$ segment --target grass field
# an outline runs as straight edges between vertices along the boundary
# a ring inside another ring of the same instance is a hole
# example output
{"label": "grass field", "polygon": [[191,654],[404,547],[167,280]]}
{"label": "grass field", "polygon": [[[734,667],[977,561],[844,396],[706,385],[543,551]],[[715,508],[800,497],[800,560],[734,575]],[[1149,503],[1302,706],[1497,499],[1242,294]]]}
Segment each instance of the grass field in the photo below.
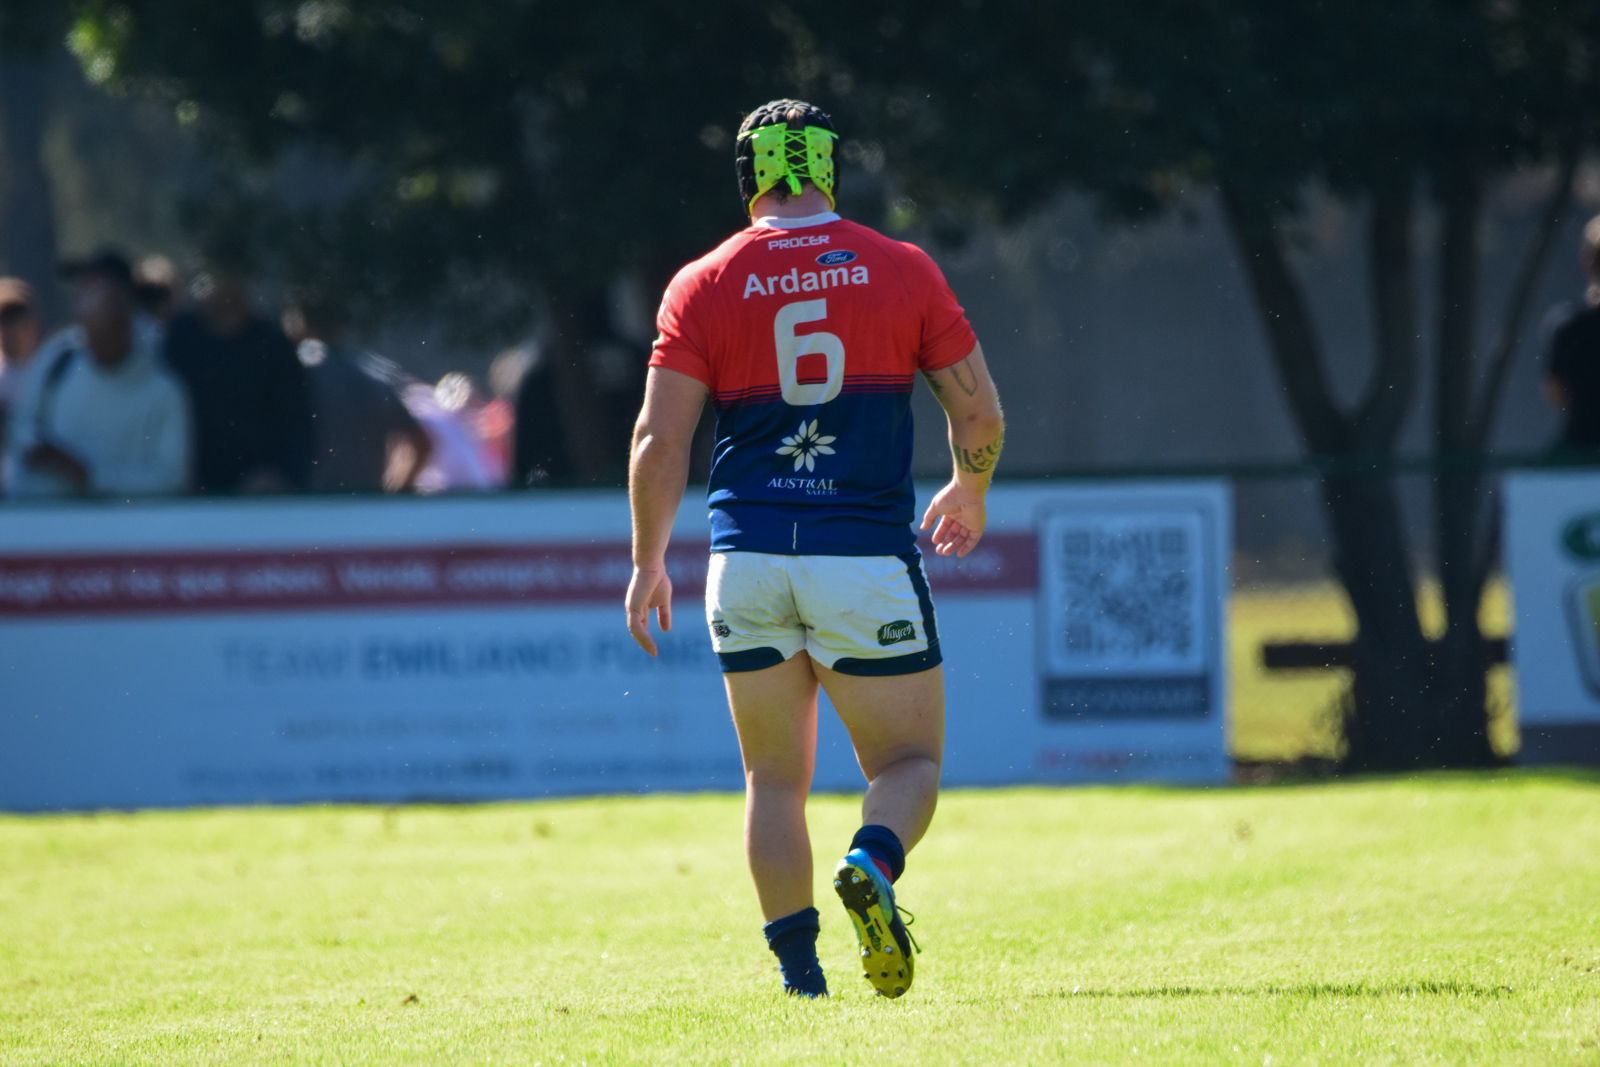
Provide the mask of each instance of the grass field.
{"label": "grass field", "polygon": [[[836,994],[828,1003],[797,1003],[781,997],[739,852],[740,800],[727,796],[627,798],[449,808],[319,808],[0,818],[0,1064],[473,1063],[1238,1063],[1600,1063],[1600,776],[1504,773],[1218,790],[1028,790],[951,793],[901,887],[925,949],[914,991],[895,1003],[874,998],[855,972],[847,923],[825,896],[822,956]],[[856,823],[853,798],[816,798],[812,826],[820,857],[836,856]]]}

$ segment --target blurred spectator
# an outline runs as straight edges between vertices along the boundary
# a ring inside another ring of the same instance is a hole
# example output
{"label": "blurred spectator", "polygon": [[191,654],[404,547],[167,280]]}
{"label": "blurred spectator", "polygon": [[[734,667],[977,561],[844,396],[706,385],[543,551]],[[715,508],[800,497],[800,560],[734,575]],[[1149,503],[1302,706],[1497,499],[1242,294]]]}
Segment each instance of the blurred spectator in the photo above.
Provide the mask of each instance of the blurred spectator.
{"label": "blurred spectator", "polygon": [[1580,263],[1588,279],[1584,309],[1572,314],[1554,331],[1545,381],[1546,394],[1552,405],[1566,417],[1556,448],[1558,453],[1574,458],[1600,452],[1600,215],[1589,221],[1584,228],[1580,252]]}
{"label": "blurred spectator", "polygon": [[453,372],[443,376],[433,388],[421,382],[408,385],[403,394],[406,406],[427,431],[432,440],[431,459],[417,479],[418,492],[432,493],[450,490],[495,488],[500,484],[495,477],[494,465],[480,433],[472,383],[466,375]]}
{"label": "blurred spectator", "polygon": [[510,476],[515,415],[511,402],[501,396],[495,396],[477,410],[475,420],[492,483],[497,487],[505,487]]}
{"label": "blurred spectator", "polygon": [[547,328],[540,338],[510,351],[523,353],[518,359],[523,371],[515,397],[515,436],[512,483],[518,487],[566,483],[623,473],[627,465],[627,443],[642,398],[649,348],[619,333],[610,299],[603,294],[592,294],[567,308],[567,316]]}
{"label": "blurred spectator", "polygon": [[162,255],[152,255],[144,258],[134,267],[135,296],[142,309],[153,318],[164,325],[171,322],[180,310],[182,282],[180,271],[172,260]]}
{"label": "blurred spectator", "polygon": [[0,278],[0,443],[4,443],[7,415],[16,398],[23,376],[23,371],[38,348],[42,337],[42,326],[36,294],[30,285],[17,278]]}
{"label": "blurred spectator", "polygon": [[310,487],[319,492],[396,492],[411,490],[433,451],[430,436],[407,408],[398,391],[403,384],[400,370],[389,362],[345,343],[343,315],[332,302],[317,293],[302,293],[284,313],[284,329],[297,346],[310,385],[315,436]]}
{"label": "blurred spectator", "polygon": [[93,259],[63,266],[63,273],[74,281],[74,325],[54,335],[36,354],[19,392],[8,431],[6,486],[9,496],[32,497],[97,494],[132,495],[175,493],[187,488],[190,458],[190,415],[183,387],[162,361],[160,328],[136,309],[131,272],[125,260],[113,253],[101,253]]}
{"label": "blurred spectator", "polygon": [[490,372],[516,384],[507,392],[514,397],[515,417],[513,436],[511,484],[519,488],[572,481],[575,477],[575,469],[569,458],[554,376],[547,354],[537,342],[531,341],[500,354]]}
{"label": "blurred spectator", "polygon": [[254,313],[246,287],[237,279],[201,277],[193,289],[199,308],[179,312],[168,328],[166,360],[188,386],[195,416],[197,489],[205,493],[265,493],[304,488],[309,477],[313,438],[310,396],[304,370],[291,343],[282,330]]}

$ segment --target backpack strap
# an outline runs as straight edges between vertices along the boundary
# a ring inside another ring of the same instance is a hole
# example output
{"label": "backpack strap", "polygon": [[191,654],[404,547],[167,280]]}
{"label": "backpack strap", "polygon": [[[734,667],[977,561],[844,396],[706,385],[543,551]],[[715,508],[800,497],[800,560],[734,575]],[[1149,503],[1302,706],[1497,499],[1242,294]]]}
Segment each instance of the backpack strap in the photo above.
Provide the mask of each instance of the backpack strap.
{"label": "backpack strap", "polygon": [[47,369],[41,388],[35,412],[35,434],[41,440],[48,440],[49,418],[55,396],[63,380],[75,361],[78,353],[76,344],[65,348]]}

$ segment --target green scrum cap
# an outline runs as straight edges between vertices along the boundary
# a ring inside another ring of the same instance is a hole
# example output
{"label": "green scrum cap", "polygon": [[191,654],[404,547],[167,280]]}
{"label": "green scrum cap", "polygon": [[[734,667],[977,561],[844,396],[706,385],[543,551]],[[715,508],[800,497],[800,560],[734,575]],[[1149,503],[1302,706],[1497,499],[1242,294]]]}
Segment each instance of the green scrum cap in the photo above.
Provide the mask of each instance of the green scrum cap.
{"label": "green scrum cap", "polygon": [[811,181],[828,199],[831,207],[836,207],[833,150],[838,136],[828,115],[808,103],[785,99],[771,102],[752,112],[743,122],[736,143],[736,171],[746,211],[755,200],[783,182],[791,195],[800,195],[802,179]]}

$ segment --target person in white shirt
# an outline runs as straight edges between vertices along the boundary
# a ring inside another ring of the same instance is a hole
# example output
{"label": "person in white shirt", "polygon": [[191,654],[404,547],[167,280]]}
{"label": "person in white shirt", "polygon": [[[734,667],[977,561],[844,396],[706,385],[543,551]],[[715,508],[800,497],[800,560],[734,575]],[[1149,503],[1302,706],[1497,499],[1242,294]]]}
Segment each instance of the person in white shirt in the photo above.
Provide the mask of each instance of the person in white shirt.
{"label": "person in white shirt", "polygon": [[130,272],[120,257],[104,254],[74,270],[76,324],[55,334],[28,364],[7,429],[5,492],[12,497],[122,496],[184,493],[191,481],[192,424],[186,390],[162,360],[162,333],[154,321],[135,311]]}

